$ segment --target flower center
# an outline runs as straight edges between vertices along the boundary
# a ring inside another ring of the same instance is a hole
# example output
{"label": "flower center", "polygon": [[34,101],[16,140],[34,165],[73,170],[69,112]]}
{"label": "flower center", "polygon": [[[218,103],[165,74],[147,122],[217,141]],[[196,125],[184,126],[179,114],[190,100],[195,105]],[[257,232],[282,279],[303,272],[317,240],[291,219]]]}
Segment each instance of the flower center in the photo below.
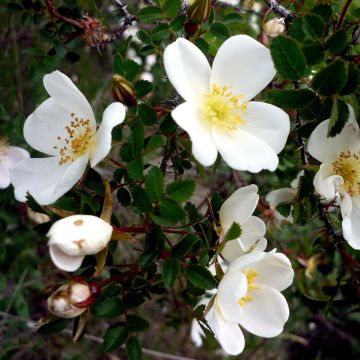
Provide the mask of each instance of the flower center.
{"label": "flower center", "polygon": [[340,154],[338,159],[332,164],[335,174],[341,176],[344,181],[343,188],[351,197],[355,197],[360,195],[360,153],[352,153],[349,151],[345,151]]}
{"label": "flower center", "polygon": [[215,84],[213,84],[210,92],[204,95],[203,108],[204,117],[211,125],[216,126],[219,130],[228,131],[232,131],[236,130],[238,126],[246,123],[246,120],[242,118],[242,113],[246,113],[247,109],[248,103],[241,100],[245,97],[242,95],[234,95],[230,87],[225,86],[221,87]]}
{"label": "flower center", "polygon": [[5,138],[0,138],[0,164],[5,162],[6,160],[7,155],[8,151],[9,148],[7,139]]}
{"label": "flower center", "polygon": [[74,113],[72,113],[71,116],[73,120],[71,121],[70,125],[66,126],[65,129],[67,133],[67,136],[63,138],[59,136],[57,138],[63,145],[62,147],[54,146],[53,148],[59,150],[60,159],[59,161],[59,165],[62,165],[68,162],[72,162],[89,151],[93,143],[93,137],[95,133],[90,125],[90,120],[76,117]]}
{"label": "flower center", "polygon": [[[258,274],[256,271],[252,270],[245,270],[244,273],[247,279],[248,284],[247,289],[248,293],[250,291],[257,290],[258,288],[258,286],[254,284],[254,281]],[[248,295],[246,295],[238,300],[238,302],[240,306],[244,306],[247,302],[251,301],[254,299],[253,296],[246,294]]]}

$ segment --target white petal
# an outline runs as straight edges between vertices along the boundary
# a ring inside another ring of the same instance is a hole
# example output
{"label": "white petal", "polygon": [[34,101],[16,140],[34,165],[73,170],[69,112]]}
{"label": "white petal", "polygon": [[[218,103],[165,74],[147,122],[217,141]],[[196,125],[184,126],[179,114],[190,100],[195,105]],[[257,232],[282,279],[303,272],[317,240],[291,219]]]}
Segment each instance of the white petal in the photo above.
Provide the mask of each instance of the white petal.
{"label": "white petal", "polygon": [[244,95],[246,101],[251,99],[267,86],[274,77],[276,73],[269,50],[259,42],[246,35],[237,35],[232,37],[224,42],[218,51],[213,63],[211,75],[211,84],[216,84],[222,86],[231,86],[234,93]]}
{"label": "white petal", "polygon": [[225,352],[231,355],[236,355],[240,354],[243,350],[245,346],[245,339],[243,334],[240,328],[237,324],[230,323],[225,320],[222,316],[220,312],[215,310],[214,313],[213,330],[215,334],[218,341]]}
{"label": "white petal", "polygon": [[55,245],[51,245],[53,246],[49,246],[49,250],[51,259],[56,267],[60,269],[68,272],[72,272],[78,270],[80,267],[82,262],[85,257],[85,255],[74,256],[70,256],[65,253],[61,250],[59,246]]}
{"label": "white petal", "polygon": [[246,222],[250,217],[256,208],[259,198],[258,191],[258,187],[253,184],[238,189],[227,199],[223,203],[219,212],[219,216],[222,229],[224,233],[229,229],[233,222],[237,222],[240,226]]}
{"label": "white petal", "polygon": [[326,162],[331,163],[336,160],[341,152],[345,150],[349,150],[353,152],[358,152],[360,147],[360,132],[357,123],[351,120],[347,123],[340,133],[334,137],[327,137],[328,125],[330,120],[325,120],[316,127],[309,138],[308,145],[308,150],[312,157],[313,157],[321,162]]}
{"label": "white petal", "polygon": [[224,318],[229,322],[238,323],[243,315],[243,308],[239,305],[238,301],[246,295],[248,283],[245,275],[240,271],[235,272],[228,272],[224,275],[219,284],[218,288],[217,297],[216,297],[218,305]]}
{"label": "white petal", "polygon": [[290,203],[295,199],[296,193],[293,188],[279,188],[281,189],[277,189],[270,192],[266,195],[265,200],[269,203],[270,207],[275,208],[280,204],[283,203]]}
{"label": "white petal", "polygon": [[15,196],[18,201],[26,202],[26,193],[29,192],[39,204],[46,205],[53,203],[73,187],[80,179],[85,171],[88,161],[88,155],[84,155],[73,162],[59,166],[59,159],[54,157],[44,158],[33,158],[20,161],[11,171],[11,180],[15,190]]}
{"label": "white petal", "polygon": [[118,102],[114,102],[107,107],[104,112],[102,122],[96,134],[96,144],[90,156],[91,167],[94,167],[102,160],[107,156],[111,149],[112,135],[112,129],[116,126],[120,124],[124,121],[126,113],[126,109],[124,105]]}
{"label": "white petal", "polygon": [[241,326],[251,333],[255,335],[267,338],[277,336],[283,331],[283,327],[289,316],[289,309],[285,298],[280,292],[272,288],[264,286],[260,286],[258,289],[251,291],[251,296],[253,296],[253,300],[247,302],[243,307],[243,316],[240,322]]}
{"label": "white petal", "polygon": [[[350,215],[346,217],[343,217],[342,226],[344,238],[348,241],[349,245],[356,250],[360,250],[360,197],[352,198],[352,207]],[[341,209],[342,214],[344,214],[343,205]]]}
{"label": "white petal", "polygon": [[247,111],[243,114],[243,118],[246,120],[246,124],[242,125],[241,129],[255,136],[263,141],[271,147],[277,154],[284,148],[290,131],[290,120],[288,114],[281,109],[273,105],[261,102],[255,102],[253,101],[248,103]]}
{"label": "white petal", "polygon": [[188,133],[192,142],[192,152],[195,159],[205,166],[210,166],[216,161],[217,155],[217,150],[212,137],[210,128],[201,118],[201,110],[192,103],[186,102],[175,108],[172,112],[172,116],[175,122]]}
{"label": "white petal", "polygon": [[227,273],[234,272],[236,272],[245,268],[249,267],[249,268],[254,264],[263,259],[271,256],[274,254],[274,250],[271,252],[252,252],[248,254],[246,254],[237,258],[233,261],[230,264],[228,268]]}
{"label": "white petal", "polygon": [[211,68],[204,54],[193,44],[190,41],[180,38],[165,48],[164,56],[164,67],[169,80],[181,97],[187,100],[193,100],[197,99],[202,95],[210,91],[210,76]]}
{"label": "white petal", "polygon": [[264,251],[267,245],[267,240],[263,237],[266,232],[266,226],[264,222],[259,218],[252,216],[241,226],[242,232],[240,238],[233,240],[227,242],[221,254],[229,263],[234,260],[238,257],[243,255],[247,252],[254,246],[253,251]]}
{"label": "white petal", "polygon": [[271,256],[265,258],[261,260],[252,266],[252,269],[256,271],[258,275],[255,279],[255,283],[258,284],[263,285],[274,288],[279,291],[281,291],[285,289],[291,285],[293,281],[294,273],[289,259],[284,254],[276,253]]}
{"label": "white petal", "polygon": [[279,161],[275,151],[270,146],[260,139],[240,129],[230,132],[220,132],[213,128],[212,134],[217,148],[225,162],[233,169],[247,171],[254,173],[256,173],[264,169],[267,169],[271,171],[275,171]]}
{"label": "white petal", "polygon": [[314,178],[313,184],[315,189],[323,198],[327,200],[331,200],[335,197],[337,192],[339,188],[343,183],[343,178],[338,175],[334,175],[333,167],[329,164],[321,164],[319,169]]}
{"label": "white petal", "polygon": [[0,164],[0,189],[4,189],[8,187],[11,183],[10,177],[10,173],[8,167],[3,165],[4,164]]}
{"label": "white petal", "polygon": [[13,146],[9,146],[6,152],[5,165],[10,169],[18,162],[21,160],[26,159],[30,157],[30,155],[28,151],[19,147]]}
{"label": "white petal", "polygon": [[75,113],[77,117],[85,119],[89,119],[95,126],[95,119],[94,114],[91,107],[89,103],[85,97],[69,78],[64,74],[59,71],[55,71],[51,73],[46,75],[45,75],[43,80],[44,86],[49,95],[57,102],[67,109],[71,113]]}
{"label": "white petal", "polygon": [[[68,138],[69,135],[65,127],[70,125],[72,120],[71,111],[52,98],[49,98],[42,103],[26,120],[24,126],[24,137],[28,144],[33,148],[41,152],[49,155],[58,156],[60,149],[66,145],[64,139]],[[96,128],[94,117],[90,124],[92,131],[95,132]]]}

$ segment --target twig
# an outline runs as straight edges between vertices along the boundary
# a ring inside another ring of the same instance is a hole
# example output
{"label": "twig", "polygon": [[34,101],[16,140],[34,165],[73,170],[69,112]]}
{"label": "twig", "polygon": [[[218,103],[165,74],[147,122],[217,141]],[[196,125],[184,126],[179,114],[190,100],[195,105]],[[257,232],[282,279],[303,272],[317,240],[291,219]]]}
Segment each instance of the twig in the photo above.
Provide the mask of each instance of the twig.
{"label": "twig", "polygon": [[341,13],[338,22],[336,26],[336,30],[340,28],[341,26],[347,11],[352,1],[353,0],[346,0],[346,1],[341,11]]}
{"label": "twig", "polygon": [[292,13],[292,12],[281,5],[275,0],[265,0],[265,1],[272,11],[273,11],[278,15],[284,18],[285,23],[288,24],[295,18],[295,14]]}

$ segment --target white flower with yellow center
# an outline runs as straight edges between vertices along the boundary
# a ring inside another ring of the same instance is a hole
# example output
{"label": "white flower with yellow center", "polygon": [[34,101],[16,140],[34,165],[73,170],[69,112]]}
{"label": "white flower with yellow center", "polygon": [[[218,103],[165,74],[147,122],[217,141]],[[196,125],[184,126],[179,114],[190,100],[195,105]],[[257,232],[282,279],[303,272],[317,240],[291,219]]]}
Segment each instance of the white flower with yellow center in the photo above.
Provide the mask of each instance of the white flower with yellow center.
{"label": "white flower with yellow center", "polygon": [[334,137],[327,137],[328,126],[330,120],[325,120],[316,127],[309,139],[308,146],[308,150],[311,155],[322,163],[319,170],[316,174],[314,180],[314,186],[319,195],[325,200],[330,201],[340,197],[340,208],[343,219],[342,223],[343,235],[353,249],[360,249],[360,133],[359,126],[355,118],[353,109],[349,107],[350,112],[348,121],[340,133]]}
{"label": "white flower with yellow center", "polygon": [[237,355],[243,351],[245,344],[245,339],[239,325],[250,333],[262,337],[268,338],[277,336],[283,331],[283,327],[289,316],[289,309],[285,298],[280,292],[291,285],[294,274],[289,259],[283,254],[273,252],[269,253],[258,252],[241,256],[232,262],[219,284],[212,307],[206,316],[209,325],[223,349],[231,355]]}
{"label": "white flower with yellow center", "polygon": [[266,225],[261,219],[252,215],[258,203],[259,199],[258,190],[257,186],[253,184],[239,189],[232,194],[223,204],[219,212],[219,216],[221,229],[221,240],[223,239],[226,233],[234,222],[241,226],[241,234],[239,238],[227,242],[221,254],[226,261],[230,262],[240,256],[253,251],[255,252],[264,251],[267,245],[267,241],[264,237],[266,230]]}
{"label": "white flower with yellow center", "polygon": [[263,169],[274,171],[278,165],[278,159],[277,154],[284,148],[290,129],[289,116],[282,110],[275,106],[261,102],[251,101],[273,78],[276,72],[268,49],[257,41],[246,35],[238,35],[232,37],[224,42],[218,51],[211,68],[204,54],[191,42],[182,38],[178,39],[166,48],[164,54],[164,63],[166,72],[170,81],[180,95],[186,102],[176,107],[172,112],[172,116],[176,123],[188,133],[192,142],[192,151],[195,158],[204,166],[209,166],[214,163],[219,152],[224,160],[231,168],[258,172]]}
{"label": "white flower with yellow center", "polygon": [[0,189],[4,189],[8,187],[11,183],[10,176],[10,171],[20,160],[26,159],[30,157],[29,153],[25,150],[19,147],[14,146],[10,146],[5,138],[0,139]]}
{"label": "white flower with yellow center", "polygon": [[52,225],[47,235],[50,238],[48,243],[51,259],[57,267],[65,271],[75,271],[80,267],[82,262],[86,255],[93,255],[98,253],[106,247],[111,239],[113,229],[110,224],[98,217],[90,215],[73,215],[59,220]]}
{"label": "white flower with yellow center", "polygon": [[93,168],[107,156],[111,148],[111,132],[113,127],[123,122],[125,117],[125,107],[120,103],[111,103],[104,112],[101,125],[96,130],[96,123],[94,114],[90,105],[84,96],[67,76],[58,71],[44,76],[43,83],[51,98],[44,101],[26,120],[24,126],[24,136],[26,141],[36,150],[51,156],[46,158],[36,158],[24,160],[18,163],[11,172],[11,180],[15,188],[15,195],[18,201],[25,201],[27,191],[41,204],[45,205],[53,203],[73,187],[82,177],[89,162]]}

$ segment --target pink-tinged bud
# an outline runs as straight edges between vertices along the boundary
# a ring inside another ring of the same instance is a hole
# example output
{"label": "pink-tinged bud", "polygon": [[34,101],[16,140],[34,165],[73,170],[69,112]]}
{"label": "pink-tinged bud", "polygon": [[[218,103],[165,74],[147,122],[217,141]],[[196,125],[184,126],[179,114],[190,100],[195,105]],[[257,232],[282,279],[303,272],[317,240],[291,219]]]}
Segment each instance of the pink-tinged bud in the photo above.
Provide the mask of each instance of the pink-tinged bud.
{"label": "pink-tinged bud", "polygon": [[192,36],[196,34],[198,30],[199,26],[200,25],[195,24],[190,21],[187,21],[184,26],[185,31],[187,35]]}
{"label": "pink-tinged bud", "polygon": [[112,78],[112,84],[111,88],[113,96],[114,99],[128,106],[135,106],[137,105],[137,101],[134,89],[132,83],[121,76],[117,74],[114,74]]}
{"label": "pink-tinged bud", "polygon": [[285,28],[285,23],[283,18],[275,18],[265,23],[264,28],[265,33],[270,37],[275,37],[279,35],[285,31],[286,27]]}
{"label": "pink-tinged bud", "polygon": [[187,13],[189,20],[194,24],[201,24],[205,22],[208,18],[210,15],[212,6],[211,8],[212,1],[210,0],[195,0],[189,8],[188,7]]}
{"label": "pink-tinged bud", "polygon": [[87,283],[83,282],[72,282],[65,284],[61,286],[48,298],[47,303],[49,311],[53,314],[59,317],[66,318],[72,318],[76,317],[80,315],[92,304],[93,300],[93,296],[90,288]]}

